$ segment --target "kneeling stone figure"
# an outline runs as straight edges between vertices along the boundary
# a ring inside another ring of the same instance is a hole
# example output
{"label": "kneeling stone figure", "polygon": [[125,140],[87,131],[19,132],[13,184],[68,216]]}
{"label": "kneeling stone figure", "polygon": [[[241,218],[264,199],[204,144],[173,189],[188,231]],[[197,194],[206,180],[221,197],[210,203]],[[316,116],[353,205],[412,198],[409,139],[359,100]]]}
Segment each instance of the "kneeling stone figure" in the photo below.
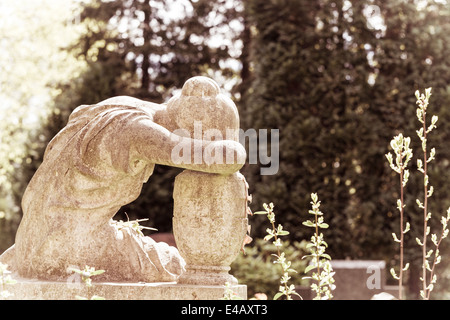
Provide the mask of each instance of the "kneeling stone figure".
{"label": "kneeling stone figure", "polygon": [[[180,95],[173,98],[166,104],[157,104],[124,96],[111,98],[94,105],[82,105],[73,111],[66,126],[51,140],[46,149],[43,161],[28,185],[22,200],[23,217],[16,235],[15,244],[0,256],[0,262],[8,264],[10,270],[22,277],[48,280],[63,281],[67,279],[69,266],[82,268],[86,265],[105,270],[103,274],[95,277],[100,281],[139,281],[150,282],[175,281],[184,271],[185,263],[176,248],[161,242],[157,242],[129,227],[121,227],[112,219],[120,207],[133,201],[139,196],[143,185],[150,177],[156,164],[174,166],[197,171],[222,174],[232,174],[241,168],[245,160],[245,150],[239,142],[228,140],[214,141],[196,140],[176,135],[177,130],[198,120],[208,122],[209,113],[213,107],[212,121],[223,127],[239,127],[239,121],[235,104],[220,92],[218,85],[210,79],[203,77],[193,77],[186,82]],[[221,147],[224,152],[234,152],[235,162],[223,164],[193,161],[198,145],[203,150],[209,146]],[[192,162],[174,163],[171,156],[173,148],[181,144],[191,149]],[[204,103],[205,113],[195,112],[189,107],[190,102],[192,108],[200,110]]]}

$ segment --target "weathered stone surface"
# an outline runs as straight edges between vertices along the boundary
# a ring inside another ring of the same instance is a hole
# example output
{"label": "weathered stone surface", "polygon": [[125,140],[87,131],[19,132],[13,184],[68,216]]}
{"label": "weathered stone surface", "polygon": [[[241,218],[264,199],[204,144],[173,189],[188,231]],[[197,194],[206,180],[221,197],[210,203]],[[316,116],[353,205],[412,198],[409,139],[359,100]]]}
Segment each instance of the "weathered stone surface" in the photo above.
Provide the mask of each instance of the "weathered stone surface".
{"label": "weathered stone surface", "polygon": [[176,176],[174,191],[174,207],[173,230],[180,252],[187,264],[185,273],[178,279],[178,283],[190,284],[218,285],[228,283],[237,283],[236,279],[228,273],[231,264],[238,255],[247,232],[248,221],[247,216],[247,186],[244,178],[239,172],[232,175],[221,175],[196,172],[187,170]]}
{"label": "weathered stone surface", "polygon": [[230,140],[239,141],[238,131],[239,127],[239,116],[237,108],[230,98],[220,93],[219,86],[213,80],[203,77],[194,77],[187,81],[182,89],[181,94],[175,96],[169,100],[167,108],[170,118],[174,120],[178,128],[186,129],[192,138],[194,135],[195,123],[197,122],[201,124],[203,131],[212,130],[216,130],[220,132],[224,140]]}
{"label": "weathered stone surface", "polygon": [[[237,130],[239,121],[236,108],[232,101],[220,93],[217,84],[208,78],[196,77],[186,82],[180,95],[171,99],[166,106],[127,97],[115,97],[93,105],[83,105],[74,110],[66,127],[53,138],[45,150],[44,160],[27,187],[22,202],[24,215],[17,232],[15,245],[0,257],[0,261],[9,265],[11,270],[22,277],[50,280],[63,281],[67,279],[67,269],[74,266],[81,269],[86,265],[107,271],[103,274],[95,277],[97,281],[118,281],[149,282],[174,281],[183,273],[185,264],[177,249],[143,236],[131,227],[118,224],[112,218],[120,207],[134,200],[139,196],[142,186],[152,174],[155,164],[168,165],[218,175],[231,175],[241,168],[245,160],[245,150],[234,135],[228,140],[195,136],[195,125],[200,122],[203,128],[216,129],[222,133],[229,127]],[[174,150],[183,151],[182,159],[176,157]],[[226,154],[226,162],[215,161]],[[197,232],[202,233],[202,225]]]}
{"label": "weathered stone surface", "polygon": [[[236,284],[237,280],[228,273],[230,265],[239,253],[248,228],[247,211],[247,201],[248,197],[247,184],[243,175],[239,173],[229,174],[220,174],[186,170],[176,177],[173,196],[174,202],[173,232],[181,254],[187,263],[185,271],[176,282],[183,284],[212,285],[223,285],[227,282]],[[238,142],[239,138],[239,116],[236,107],[232,101],[219,93],[219,87],[212,81],[201,78],[195,78],[185,84],[180,95],[173,98],[168,102],[168,110],[180,128],[185,130],[185,135],[199,139],[219,141],[225,139]],[[220,148],[214,149],[206,148],[203,156],[206,162],[233,163]]]}
{"label": "weathered stone surface", "polygon": [[[177,284],[173,282],[137,283],[94,283],[92,287],[88,289],[83,283],[73,283],[45,281],[41,280],[18,279],[17,283],[7,287],[8,291],[14,295],[8,299],[23,300],[75,300],[77,296],[90,299],[94,295],[110,300],[216,300],[220,299],[224,296],[226,288],[223,286],[207,286],[185,285]],[[243,299],[247,299],[247,290],[245,285],[234,285],[229,288]]]}

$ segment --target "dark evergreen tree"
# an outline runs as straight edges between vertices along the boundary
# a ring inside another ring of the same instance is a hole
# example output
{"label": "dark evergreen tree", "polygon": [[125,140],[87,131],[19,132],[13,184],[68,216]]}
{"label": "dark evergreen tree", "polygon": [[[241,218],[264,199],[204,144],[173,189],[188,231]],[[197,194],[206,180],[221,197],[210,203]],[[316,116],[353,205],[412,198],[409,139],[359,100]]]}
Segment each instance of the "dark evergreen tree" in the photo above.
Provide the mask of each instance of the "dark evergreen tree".
{"label": "dark evergreen tree", "polygon": [[[381,259],[395,263],[397,248],[390,233],[398,231],[398,214],[395,203],[398,196],[398,181],[385,160],[391,138],[400,131],[412,138],[415,154],[421,153],[415,134],[417,126],[414,90],[433,87],[430,112],[439,115],[438,129],[431,135],[429,144],[437,148],[437,160],[431,164],[430,180],[436,189],[430,204],[434,216],[442,215],[450,204],[446,194],[449,182],[450,151],[444,146],[449,139],[450,61],[446,54],[450,48],[450,8],[440,1],[398,0],[264,0],[176,1],[185,8],[183,15],[167,14],[174,3],[160,0],[94,1],[83,10],[81,20],[86,27],[86,34],[70,49],[89,65],[76,80],[61,85],[62,92],[57,101],[58,107],[43,133],[49,139],[64,126],[71,111],[78,105],[94,103],[116,95],[128,95],[161,103],[190,76],[220,74],[230,79],[238,75],[224,63],[232,57],[232,42],[210,45],[215,33],[238,21],[243,26],[229,39],[242,42],[240,80],[235,88],[242,129],[280,129],[280,168],[276,175],[261,176],[259,165],[247,164],[242,171],[248,180],[253,198],[252,210],[260,210],[263,202],[274,202],[279,221],[290,233],[290,240],[302,240],[311,236],[301,223],[308,218],[310,194],[316,191],[323,202],[321,208],[327,214],[330,228],[324,232],[332,258]],[[130,218],[150,218],[149,225],[168,232],[171,228],[173,179],[179,170],[158,166],[137,201],[123,208]],[[415,199],[421,197],[421,175],[416,173],[414,162],[411,167],[412,175],[406,189],[407,219],[411,224],[411,232],[407,234],[406,259],[411,262],[411,287],[417,282],[419,251],[414,239],[421,234],[421,214],[415,205]],[[252,237],[264,236],[264,222],[256,216],[251,218]],[[33,160],[34,171],[40,161],[37,155]]]}
{"label": "dark evergreen tree", "polygon": [[[368,29],[362,16],[360,5],[345,8],[343,1],[266,1],[250,0],[247,6],[248,15],[254,29],[251,58],[254,69],[254,80],[246,95],[246,127],[280,129],[280,170],[275,176],[259,176],[258,171],[250,170],[249,175],[256,207],[263,202],[273,201],[286,228],[292,231],[294,239],[302,239],[307,236],[300,223],[306,220],[311,192],[318,192],[324,204],[324,209],[333,217],[330,223],[340,227],[332,228],[326,234],[331,237],[330,246],[338,256],[364,257],[363,247],[371,238],[373,229],[365,227],[360,221],[376,214],[375,198],[379,195],[378,188],[384,167],[381,155],[384,150],[370,148],[378,139],[376,131],[370,129],[377,126],[377,120],[365,109],[366,95],[371,89],[367,81],[372,68],[367,62],[367,53],[364,44],[374,40],[374,36]],[[375,180],[367,179],[373,175]],[[377,163],[378,156],[382,161]]]}
{"label": "dark evergreen tree", "polygon": [[[421,9],[419,1],[355,1],[319,0],[315,1],[285,0],[271,1],[247,0],[245,12],[252,30],[250,59],[251,83],[248,89],[242,93],[245,103],[244,128],[280,129],[280,171],[274,176],[260,176],[258,166],[247,166],[243,172],[248,178],[253,196],[253,210],[259,210],[263,202],[274,202],[279,213],[279,220],[291,233],[293,241],[310,237],[300,223],[307,219],[310,193],[317,192],[330,219],[330,228],[325,233],[333,258],[386,259],[389,263],[398,250],[390,234],[398,229],[398,217],[395,202],[398,197],[398,180],[387,165],[385,155],[389,150],[389,141],[400,130],[414,139],[417,126],[414,90],[432,86],[435,93],[432,104],[440,118],[440,126],[433,141],[441,145],[440,162],[435,164],[433,176],[442,193],[446,191],[448,156],[444,146],[448,133],[448,112],[445,107],[449,97],[448,83],[450,79],[448,60],[443,55],[447,48],[449,8],[429,0],[429,5]],[[411,187],[408,192],[409,218],[418,235],[422,232],[419,219],[415,218],[415,200],[420,194],[420,187]],[[444,213],[449,201],[443,193],[433,196],[436,214]],[[254,235],[262,236],[264,232],[257,218],[253,218]],[[413,244],[416,234],[411,233],[409,258],[420,250]],[[420,177],[416,176],[410,183],[420,186]]]}
{"label": "dark evergreen tree", "polygon": [[[422,258],[421,248],[417,244],[414,238],[423,236],[423,212],[415,203],[416,198],[423,199],[423,175],[416,170],[415,159],[422,156],[421,144],[415,131],[421,126],[416,117],[416,99],[413,93],[418,89],[423,92],[425,88],[432,87],[432,94],[430,102],[428,122],[433,114],[439,115],[438,128],[428,136],[428,148],[436,147],[436,161],[430,162],[430,184],[434,186],[435,191],[429,201],[429,208],[433,215],[430,221],[432,233],[441,230],[440,218],[446,211],[450,204],[447,193],[449,181],[450,150],[446,147],[450,132],[450,116],[448,107],[450,100],[450,61],[445,53],[450,49],[450,26],[448,22],[450,18],[450,9],[448,4],[436,1],[397,0],[388,4],[383,1],[374,1],[375,13],[379,12],[384,20],[385,27],[376,32],[377,41],[373,46],[376,80],[369,97],[372,109],[376,110],[386,129],[392,135],[400,131],[412,138],[415,157],[411,169],[412,176],[407,186],[407,208],[406,213],[407,219],[411,224],[411,231],[407,234],[405,247],[406,257],[411,264],[409,282],[410,292],[418,297]],[[444,256],[450,252],[449,240],[439,249]],[[387,219],[398,218],[398,210],[387,211]],[[398,182],[394,180],[394,194],[387,193],[391,197],[398,197]],[[438,283],[442,289],[449,284],[441,276]],[[437,267],[444,268],[448,264],[446,260]],[[386,186],[381,192],[389,190]]]}

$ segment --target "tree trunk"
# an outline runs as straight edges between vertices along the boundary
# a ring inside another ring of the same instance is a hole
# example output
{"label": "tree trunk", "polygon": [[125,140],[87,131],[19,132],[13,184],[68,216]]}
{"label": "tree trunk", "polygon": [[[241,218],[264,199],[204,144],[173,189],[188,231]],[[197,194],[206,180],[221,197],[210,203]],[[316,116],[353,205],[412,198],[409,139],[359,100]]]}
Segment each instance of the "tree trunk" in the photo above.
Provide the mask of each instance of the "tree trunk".
{"label": "tree trunk", "polygon": [[151,18],[151,8],[149,4],[146,4],[144,8],[143,7],[144,17],[143,34],[144,40],[144,44],[142,47],[143,62],[142,63],[142,71],[141,88],[143,95],[149,90],[150,82],[149,67],[150,69],[150,40],[152,35],[152,31],[150,26]]}

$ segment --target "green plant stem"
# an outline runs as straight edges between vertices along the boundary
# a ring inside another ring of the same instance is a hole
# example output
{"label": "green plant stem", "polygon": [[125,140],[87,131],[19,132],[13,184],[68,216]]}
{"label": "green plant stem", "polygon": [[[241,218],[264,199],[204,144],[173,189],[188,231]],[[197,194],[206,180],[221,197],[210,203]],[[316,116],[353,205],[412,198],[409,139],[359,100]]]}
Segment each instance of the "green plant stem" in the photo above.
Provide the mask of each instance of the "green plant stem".
{"label": "green plant stem", "polygon": [[427,226],[428,215],[427,210],[428,212],[428,184],[426,180],[427,174],[427,154],[426,141],[427,137],[426,118],[426,110],[424,109],[422,114],[423,122],[423,136],[425,143],[423,150],[423,156],[424,184],[424,215],[424,219],[423,242],[422,251],[423,257],[422,266],[423,270],[422,270],[424,299],[428,299],[427,296],[427,278],[426,257],[427,253],[426,249],[427,239],[427,232],[428,224]]}
{"label": "green plant stem", "polygon": [[[399,299],[401,300],[403,299],[402,294],[403,268],[404,268],[403,264],[404,244],[404,232],[403,228],[404,210],[404,196],[403,175],[403,168],[400,172],[400,199],[401,203],[400,214],[400,260],[399,281]],[[404,166],[403,165],[401,160],[400,163],[400,167]]]}
{"label": "green plant stem", "polygon": [[[432,280],[434,275],[435,267],[437,263],[438,254],[436,252],[435,255],[433,263],[431,270],[430,277],[430,281]],[[435,250],[437,251],[443,238],[443,233],[442,233],[440,238],[436,246],[436,248]],[[430,299],[431,291],[432,290],[428,290],[428,291],[424,297],[428,300]]]}
{"label": "green plant stem", "polygon": [[[319,237],[318,217],[318,216],[316,213],[315,218],[315,226],[316,242],[318,241]],[[316,252],[316,258],[317,270],[317,274],[320,275],[320,258],[318,252]],[[320,290],[318,290],[317,295],[319,299],[321,299],[321,295]],[[320,288],[320,277],[318,277],[317,282],[318,287]]]}
{"label": "green plant stem", "polygon": [[277,254],[272,254],[278,258],[274,263],[280,263],[283,273],[282,277],[280,281],[282,285],[279,288],[279,292],[274,296],[274,300],[277,300],[281,296],[285,295],[288,300],[291,300],[291,294],[297,294],[301,299],[301,296],[296,293],[294,289],[294,285],[288,286],[288,280],[290,279],[289,272],[297,272],[290,268],[291,262],[286,260],[284,252],[281,252],[280,248],[282,244],[278,236],[282,236],[290,234],[285,230],[283,230],[282,225],[275,226],[275,214],[273,211],[273,202],[268,205],[265,203],[263,204],[265,211],[258,211],[253,214],[262,214],[266,215],[273,230],[267,229],[268,236],[267,234],[264,238],[264,240],[267,241],[274,238],[273,244],[274,244],[277,250]]}
{"label": "green plant stem", "polygon": [[[274,218],[271,222],[272,228],[274,235],[274,239],[276,244],[278,239],[275,224]],[[281,255],[280,247],[278,245],[277,248],[277,252],[279,258]],[[288,286],[287,282],[284,283],[285,291],[286,292],[288,292]],[[281,266],[283,273],[285,273],[286,272],[282,264],[279,265]],[[286,295],[286,297],[289,301],[290,300],[290,296],[288,295]]]}
{"label": "green plant stem", "polygon": [[[273,221],[271,222],[273,233],[274,231],[274,237],[275,243],[276,243],[278,239],[276,231],[275,222]],[[276,249],[277,247],[277,251],[278,257],[282,254],[281,253],[280,249],[277,245]]]}

